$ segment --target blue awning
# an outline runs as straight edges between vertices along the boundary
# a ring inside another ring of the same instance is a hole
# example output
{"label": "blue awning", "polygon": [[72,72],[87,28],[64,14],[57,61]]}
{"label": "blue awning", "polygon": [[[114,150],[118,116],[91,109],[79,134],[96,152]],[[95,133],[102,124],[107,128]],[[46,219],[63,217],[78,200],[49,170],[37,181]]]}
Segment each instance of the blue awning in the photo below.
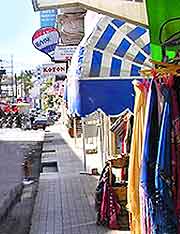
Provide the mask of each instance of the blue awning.
{"label": "blue awning", "polygon": [[76,92],[77,90],[76,96],[73,97],[73,100],[69,100],[71,104],[69,108],[70,113],[73,113],[81,117],[84,117],[90,114],[99,109],[101,109],[107,115],[117,115],[123,111],[128,107],[133,112],[134,100],[134,91],[132,81],[132,79],[124,79],[122,80],[118,79],[114,79],[108,80],[110,79],[99,80],[94,79],[90,80],[77,80],[77,87]]}

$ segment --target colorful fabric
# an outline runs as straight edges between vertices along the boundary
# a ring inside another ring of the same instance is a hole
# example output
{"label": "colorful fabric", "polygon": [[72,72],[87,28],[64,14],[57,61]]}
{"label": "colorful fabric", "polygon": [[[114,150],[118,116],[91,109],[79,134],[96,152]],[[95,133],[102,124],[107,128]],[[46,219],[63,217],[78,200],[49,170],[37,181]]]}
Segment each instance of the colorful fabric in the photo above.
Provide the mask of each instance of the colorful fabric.
{"label": "colorful fabric", "polygon": [[155,178],[155,182],[156,196],[151,200],[153,201],[154,219],[152,219],[152,226],[153,234],[164,234],[166,233],[177,234],[177,223],[176,219],[172,193],[171,165],[171,146],[169,143],[171,140],[171,111],[170,94],[170,90],[166,87],[162,85],[161,90],[165,98],[164,106],[162,116],[159,141],[157,158],[156,165]]}
{"label": "colorful fabric", "polygon": [[126,135],[124,140],[125,142],[126,149],[126,153],[129,154],[130,152],[131,142],[133,129],[134,115],[131,115],[128,122],[127,130]]}
{"label": "colorful fabric", "polygon": [[158,116],[158,101],[157,88],[156,84],[154,80],[152,80],[149,90],[147,101],[147,105],[145,125],[145,130],[143,142],[142,158],[141,167],[140,191],[141,209],[141,228],[142,234],[151,234],[152,229],[151,225],[153,217],[152,201],[155,196],[155,167],[157,158],[158,140],[159,135]]}
{"label": "colorful fabric", "polygon": [[113,132],[121,138],[123,139],[125,134],[126,134],[127,127],[128,121],[131,115],[130,111],[128,110],[124,110],[126,111],[122,112],[118,118],[113,124],[110,129]]}
{"label": "colorful fabric", "polygon": [[173,189],[173,196],[177,219],[178,225],[178,233],[180,233],[180,106],[178,103],[178,99],[180,84],[178,81],[179,78],[175,79],[172,80],[171,98],[172,106],[172,121],[171,140],[171,145],[172,165],[172,169]]}
{"label": "colorful fabric", "polygon": [[135,97],[134,118],[134,122],[132,138],[130,156],[129,168],[128,183],[128,191],[127,195],[128,199],[128,208],[131,214],[131,233],[138,234],[142,233],[141,232],[140,217],[140,211],[139,190],[140,168],[141,160],[141,156],[143,141],[144,120],[145,114],[146,104],[147,92],[146,88],[141,82],[135,81],[134,82]]}
{"label": "colorful fabric", "polygon": [[114,182],[113,176],[109,177],[112,172],[110,167],[106,165],[100,178],[99,184],[98,185],[96,189],[96,203],[97,219],[97,223],[100,224],[104,225],[112,229],[119,229],[120,225],[118,221],[118,217],[121,211],[121,206],[117,203],[114,192],[112,188],[113,180]]}

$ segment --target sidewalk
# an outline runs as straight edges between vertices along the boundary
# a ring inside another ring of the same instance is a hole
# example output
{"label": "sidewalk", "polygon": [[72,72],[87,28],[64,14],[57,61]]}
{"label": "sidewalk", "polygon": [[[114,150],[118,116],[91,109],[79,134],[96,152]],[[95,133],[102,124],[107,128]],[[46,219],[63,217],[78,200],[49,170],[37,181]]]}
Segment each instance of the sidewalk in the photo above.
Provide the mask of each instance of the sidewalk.
{"label": "sidewalk", "polygon": [[96,217],[94,207],[94,194],[98,177],[86,175],[80,175],[80,171],[82,171],[83,167],[81,159],[82,153],[80,149],[74,149],[74,145],[71,138],[69,139],[67,134],[62,127],[54,126],[50,128],[50,132],[46,132],[44,145],[43,149],[44,153],[42,155],[42,163],[53,162],[57,161],[58,168],[58,172],[51,172],[41,173],[39,184],[39,191],[37,195],[32,220],[32,224],[30,234],[106,234],[117,234],[115,233],[123,234],[130,233],[123,231],[113,231],[96,225]]}

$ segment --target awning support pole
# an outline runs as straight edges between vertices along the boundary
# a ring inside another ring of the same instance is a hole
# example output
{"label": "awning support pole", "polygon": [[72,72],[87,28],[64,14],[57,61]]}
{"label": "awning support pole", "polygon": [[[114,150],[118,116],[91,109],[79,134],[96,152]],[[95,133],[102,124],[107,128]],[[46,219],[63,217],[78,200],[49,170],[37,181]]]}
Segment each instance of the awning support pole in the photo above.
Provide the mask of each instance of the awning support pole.
{"label": "awning support pole", "polygon": [[87,167],[86,158],[86,154],[85,139],[85,118],[80,119],[82,120],[82,133],[83,147],[83,159],[84,169],[84,173],[86,173]]}
{"label": "awning support pole", "polygon": [[[110,130],[109,131],[109,153],[111,159],[112,157],[112,135]],[[111,126],[111,120],[110,115],[108,118],[109,122],[108,120],[109,124],[108,128],[110,129]]]}
{"label": "awning support pole", "polygon": [[99,112],[99,121],[100,129],[99,127],[100,132],[99,130],[100,136],[100,151],[101,157],[102,169],[104,166],[104,162],[103,147],[103,121],[101,112]]}
{"label": "awning support pole", "polygon": [[73,123],[74,131],[74,142],[76,146],[77,140],[77,128],[76,121],[76,117],[73,118],[74,124]]}
{"label": "awning support pole", "polygon": [[108,157],[109,144],[108,140],[109,128],[109,121],[107,116],[106,115],[105,113],[104,115],[104,147],[105,161],[107,161]]}

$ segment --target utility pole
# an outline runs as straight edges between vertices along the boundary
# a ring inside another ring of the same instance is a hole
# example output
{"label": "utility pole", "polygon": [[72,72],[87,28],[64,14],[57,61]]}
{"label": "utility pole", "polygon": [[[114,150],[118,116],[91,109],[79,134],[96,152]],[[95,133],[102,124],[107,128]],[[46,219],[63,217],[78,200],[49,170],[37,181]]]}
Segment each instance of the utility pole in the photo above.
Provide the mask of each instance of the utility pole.
{"label": "utility pole", "polygon": [[16,72],[14,77],[15,81],[15,98],[19,97],[18,96],[18,92],[17,87],[18,89],[17,84],[17,75]]}
{"label": "utility pole", "polygon": [[3,75],[7,74],[6,73],[6,70],[4,68],[2,64],[2,59],[0,59],[1,66],[0,71],[0,97],[2,97],[2,81]]}
{"label": "utility pole", "polygon": [[13,103],[15,98],[14,91],[14,68],[13,59],[13,55],[11,55],[11,72],[12,86],[12,101]]}

